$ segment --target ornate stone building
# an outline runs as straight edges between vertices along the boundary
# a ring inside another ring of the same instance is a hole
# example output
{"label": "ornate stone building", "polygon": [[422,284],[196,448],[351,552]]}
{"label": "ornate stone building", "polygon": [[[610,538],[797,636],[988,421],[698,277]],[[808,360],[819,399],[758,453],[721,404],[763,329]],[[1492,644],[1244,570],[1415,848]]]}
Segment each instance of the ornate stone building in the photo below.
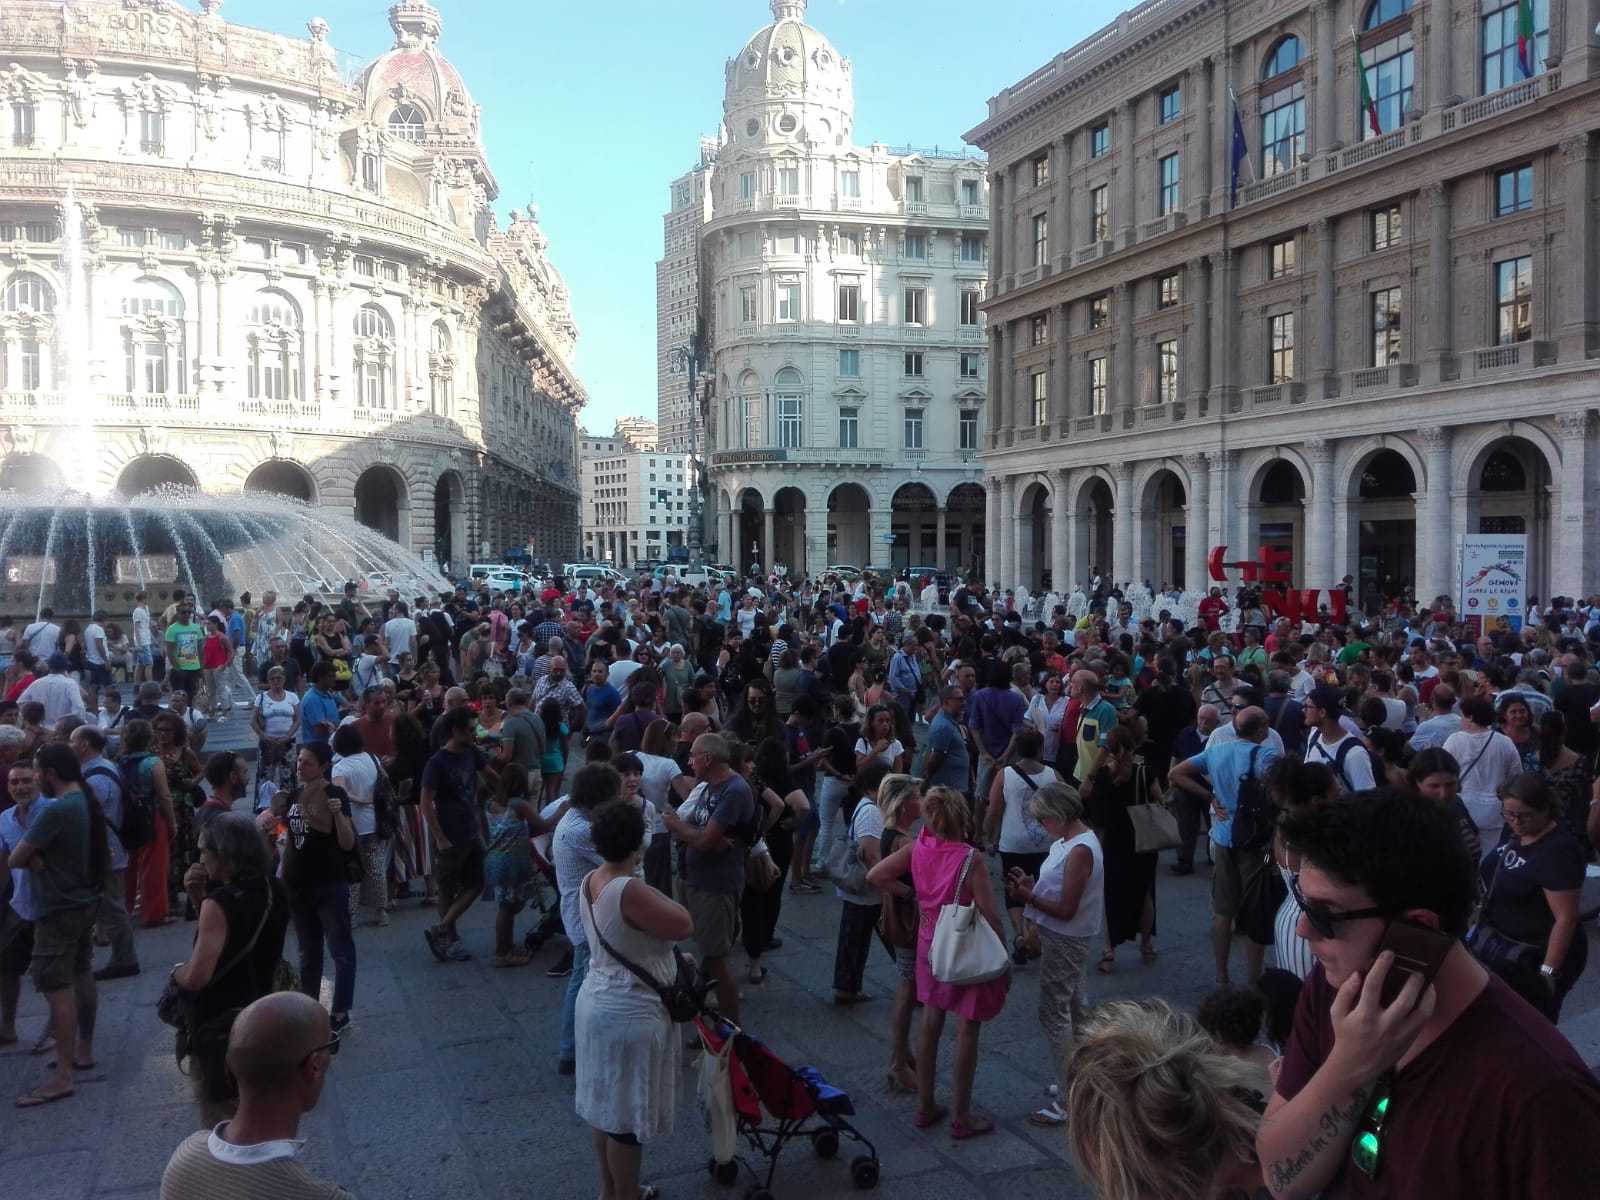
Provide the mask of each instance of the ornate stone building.
{"label": "ornate stone building", "polygon": [[805,0],[772,0],[773,23],[756,33],[727,65],[723,124],[709,172],[710,214],[700,228],[699,303],[711,346],[710,491],[714,502],[707,539],[723,562],[782,563],[798,575],[836,563],[969,566],[983,538],[983,496],[977,456],[983,421],[987,356],[981,309],[985,286],[988,188],[984,163],[964,154],[855,144],[851,66],[820,32],[804,23]]}
{"label": "ornate stone building", "polygon": [[572,363],[576,335],[566,291],[532,211],[498,227],[490,206],[499,191],[480,139],[479,112],[458,72],[438,51],[441,17],[427,2],[404,0],[388,10],[396,45],[365,68],[336,53],[319,18],[304,41],[224,23],[221,0],[202,0],[198,16],[169,0],[13,0],[0,7],[5,127],[0,137],[0,488],[137,492],[165,482],[282,492],[340,510],[454,569],[533,542],[538,557],[569,559],[578,549],[577,413],[586,400]]}
{"label": "ornate stone building", "polygon": [[[1266,543],[1289,551],[1297,585],[1328,586],[1347,574],[1431,596],[1457,592],[1456,549],[1467,533],[1527,533],[1531,593],[1591,593],[1600,581],[1594,409],[1600,406],[1600,287],[1596,257],[1596,104],[1600,94],[1600,0],[1532,0],[1537,35],[1519,55],[1516,0],[1148,1],[990,100],[987,120],[967,137],[988,151],[993,175],[990,426],[984,458],[991,503],[990,576],[1035,585],[1050,567],[1059,588],[1101,566],[1121,578],[1204,584],[1207,549],[1226,544],[1239,559]],[[1233,195],[1234,95],[1245,147]]]}

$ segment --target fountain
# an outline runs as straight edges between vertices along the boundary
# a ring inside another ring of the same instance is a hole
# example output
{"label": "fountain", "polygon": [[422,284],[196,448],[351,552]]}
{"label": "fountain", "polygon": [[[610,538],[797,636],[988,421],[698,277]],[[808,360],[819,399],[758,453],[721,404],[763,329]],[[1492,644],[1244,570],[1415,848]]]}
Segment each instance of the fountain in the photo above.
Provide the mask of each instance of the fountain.
{"label": "fountain", "polygon": [[289,604],[307,594],[325,598],[340,595],[345,581],[355,581],[364,594],[395,587],[407,600],[449,589],[450,584],[433,566],[375,531],[325,509],[273,493],[211,494],[171,484],[136,496],[93,499],[80,492],[26,493],[0,492],[0,612],[21,615],[49,606],[59,615],[130,611],[137,591],[148,590],[154,602],[165,604],[176,587],[197,595],[207,604],[222,596],[272,591]]}

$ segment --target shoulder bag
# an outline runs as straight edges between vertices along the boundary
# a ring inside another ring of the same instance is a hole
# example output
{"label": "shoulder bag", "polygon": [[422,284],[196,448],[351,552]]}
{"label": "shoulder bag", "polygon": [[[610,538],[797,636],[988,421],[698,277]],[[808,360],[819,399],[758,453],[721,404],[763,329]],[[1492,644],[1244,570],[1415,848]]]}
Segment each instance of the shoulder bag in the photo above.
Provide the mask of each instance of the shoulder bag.
{"label": "shoulder bag", "polygon": [[778,867],[764,839],[764,834],[773,822],[762,815],[767,809],[765,802],[758,797],[756,801],[758,815],[755,826],[755,839],[747,848],[745,864],[745,885],[756,891],[768,891],[782,879],[783,873]]}
{"label": "shoulder bag", "polygon": [[[866,880],[868,868],[863,858],[860,846],[855,834],[854,811],[844,836],[836,839],[827,860],[828,874],[840,890],[855,895],[865,894],[871,890]],[[862,796],[857,805],[873,803],[870,799]]]}
{"label": "shoulder bag", "polygon": [[[162,1022],[179,1030],[188,1030],[192,1025],[195,998],[199,993],[183,988],[169,975],[157,1002],[157,1015]],[[261,919],[247,944],[213,975],[207,986],[212,986],[233,971],[253,950],[266,924],[272,908],[272,885],[268,879],[266,901]]]}
{"label": "shoulder bag", "polygon": [[1492,926],[1492,900],[1504,859],[1504,848],[1497,852],[1497,863],[1477,921],[1463,939],[1474,956],[1480,963],[1501,975],[1523,968],[1536,967],[1543,961],[1545,947],[1513,939]]}
{"label": "shoulder bag", "polygon": [[1276,915],[1287,894],[1287,887],[1274,861],[1270,847],[1266,850],[1264,865],[1248,878],[1244,883],[1234,925],[1235,930],[1260,947],[1274,944]]}
{"label": "shoulder bag", "polygon": [[[892,950],[915,948],[917,941],[919,919],[914,897],[895,896],[885,889],[882,895],[880,915],[877,924],[877,930],[885,945]],[[891,845],[885,848],[883,857],[887,858],[907,835],[898,831],[886,831],[879,843],[891,842],[889,834],[895,834]]]}
{"label": "shoulder bag", "polygon": [[1012,962],[1010,954],[987,920],[978,912],[975,903],[961,905],[960,898],[977,850],[968,850],[951,901],[941,907],[929,952],[930,970],[937,981],[951,986],[979,984],[999,978],[1011,970]]}
{"label": "shoulder bag", "polygon": [[1148,802],[1148,790],[1142,759],[1136,775],[1139,803],[1128,806],[1127,813],[1134,832],[1134,848],[1136,853],[1156,852],[1180,846],[1182,841],[1176,816],[1168,805]]}
{"label": "shoulder bag", "polygon": [[604,951],[658,995],[674,1024],[693,1020],[705,1011],[707,998],[715,983],[701,975],[697,966],[693,964],[674,946],[672,952],[675,965],[675,976],[670,982],[664,983],[618,952],[609,944],[600,930],[588,889],[588,875],[580,885],[596,938]]}

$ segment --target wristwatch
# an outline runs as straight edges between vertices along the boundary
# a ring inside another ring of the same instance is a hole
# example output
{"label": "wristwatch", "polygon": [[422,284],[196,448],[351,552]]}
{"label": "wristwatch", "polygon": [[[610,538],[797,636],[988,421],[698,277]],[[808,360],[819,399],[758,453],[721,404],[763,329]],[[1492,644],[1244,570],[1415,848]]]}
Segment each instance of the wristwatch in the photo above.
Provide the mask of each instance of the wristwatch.
{"label": "wristwatch", "polygon": [[1540,975],[1547,977],[1552,977],[1555,973],[1556,968],[1548,964],[1542,964],[1540,968]]}

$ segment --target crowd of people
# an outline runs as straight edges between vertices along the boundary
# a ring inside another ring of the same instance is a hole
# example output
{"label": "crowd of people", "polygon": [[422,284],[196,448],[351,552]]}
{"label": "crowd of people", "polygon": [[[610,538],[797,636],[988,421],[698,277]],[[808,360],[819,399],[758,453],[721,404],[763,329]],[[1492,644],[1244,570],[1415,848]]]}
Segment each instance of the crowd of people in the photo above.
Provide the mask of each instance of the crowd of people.
{"label": "crowd of people", "polygon": [[[1037,972],[1039,1022],[1055,1076],[1032,1124],[1065,1129],[1078,1164],[1108,1196],[1578,1195],[1599,1166],[1595,1141],[1563,1133],[1600,1120],[1600,1089],[1554,1024],[1585,965],[1593,915],[1581,911],[1586,866],[1600,841],[1600,606],[1556,599],[1519,630],[1479,634],[1446,599],[1419,607],[1409,597],[1350,596],[1349,618],[1274,618],[1250,591],[1115,590],[1098,575],[1069,598],[905,581],[774,577],[690,588],[659,574],[601,587],[558,581],[516,596],[463,587],[408,602],[395,593],[364,604],[353,583],[339,603],[221,600],[201,620],[183,593],[160,615],[141,592],[126,650],[102,613],[85,627],[0,619],[0,852],[11,870],[0,944],[0,1042],[15,1041],[20,982],[25,973],[49,1002],[50,1025],[34,1046],[57,1053],[49,1077],[17,1101],[30,1108],[71,1097],[75,1071],[92,1063],[96,984],[139,972],[134,925],[197,922],[192,953],[171,975],[181,1048],[207,1135],[195,1135],[178,1152],[162,1194],[179,1197],[237,1158],[227,1147],[314,1104],[327,1061],[358,1007],[356,927],[384,924],[402,900],[434,911],[418,949],[446,964],[470,959],[479,899],[491,905],[494,968],[523,968],[552,936],[568,948],[546,973],[567,979],[557,1071],[575,1076],[576,1109],[593,1130],[602,1200],[632,1200],[646,1145],[672,1133],[683,1044],[656,990],[682,969],[675,947],[690,942],[719,1014],[737,1023],[742,992],[767,981],[783,908],[831,891],[838,905],[832,1000],[867,1005],[866,969],[880,945],[898,983],[886,1008],[884,1073],[889,1090],[914,1096],[917,1127],[944,1125],[958,1142],[996,1127],[977,1101],[981,1032],[1005,1008],[1010,975],[979,983],[944,983],[931,962],[939,910],[968,903],[1006,948],[1014,970]],[[1140,965],[1157,962],[1161,878],[1209,870],[1216,989],[1194,1017],[1159,1001],[1091,1006],[1088,974],[1123,970],[1118,947],[1136,942]],[[254,763],[229,750],[203,755],[208,727],[245,715],[256,744]],[[320,1043],[290,1063],[265,1046],[259,1026]],[[313,1013],[276,993],[321,996],[326,955],[333,962],[332,1004]],[[278,1090],[277,1122],[250,1101],[250,1086]],[[948,1013],[956,1041],[946,1081],[938,1049]]]}

